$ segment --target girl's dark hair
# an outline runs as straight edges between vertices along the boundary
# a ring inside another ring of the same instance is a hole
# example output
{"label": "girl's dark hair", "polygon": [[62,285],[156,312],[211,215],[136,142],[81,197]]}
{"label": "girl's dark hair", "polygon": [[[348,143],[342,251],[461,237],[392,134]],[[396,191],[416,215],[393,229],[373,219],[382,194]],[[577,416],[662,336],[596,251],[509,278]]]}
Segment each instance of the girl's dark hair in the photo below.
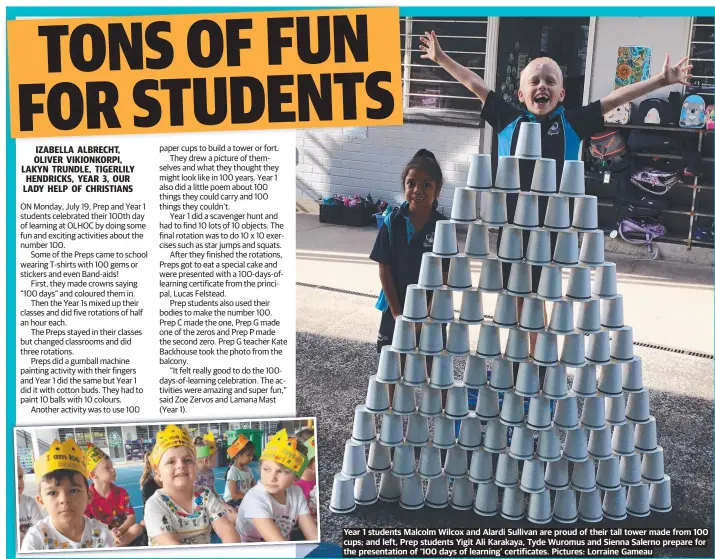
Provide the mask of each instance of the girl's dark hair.
{"label": "girl's dark hair", "polygon": [[237,458],[250,452],[251,451],[255,451],[255,446],[253,442],[250,441],[245,444],[245,446],[237,453],[236,458]]}
{"label": "girl's dark hair", "polygon": [[443,176],[441,168],[434,154],[430,151],[424,148],[417,151],[412,158],[407,164],[402,173],[401,182],[404,190],[404,185],[407,174],[411,170],[418,170],[427,174],[430,178],[436,182],[436,196],[433,205],[436,209],[438,205],[438,197],[443,184]]}
{"label": "girl's dark hair", "polygon": [[310,428],[304,428],[296,434],[296,439],[299,443],[303,443],[307,442],[310,438],[314,436],[314,430]]}

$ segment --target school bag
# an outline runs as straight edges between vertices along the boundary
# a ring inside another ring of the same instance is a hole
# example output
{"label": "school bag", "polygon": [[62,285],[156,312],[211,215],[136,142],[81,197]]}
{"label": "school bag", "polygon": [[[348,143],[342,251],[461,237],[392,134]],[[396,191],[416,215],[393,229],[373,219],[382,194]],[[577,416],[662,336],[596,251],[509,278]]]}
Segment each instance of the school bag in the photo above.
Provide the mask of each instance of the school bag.
{"label": "school bag", "polygon": [[690,95],[684,100],[680,117],[680,127],[685,128],[701,128],[705,127],[705,103],[703,98],[698,95]]}
{"label": "school bag", "polygon": [[639,153],[678,154],[682,151],[682,145],[678,138],[673,137],[666,133],[662,133],[658,131],[642,130],[633,130],[630,134],[628,139],[627,146],[631,151]]}
{"label": "school bag", "polygon": [[[391,212],[384,216],[383,225],[387,230],[389,239],[391,244],[392,226],[392,217],[397,214],[402,206],[408,204],[408,202],[403,202],[401,206],[397,206],[393,207]],[[389,304],[382,288],[376,301],[375,308],[383,312],[389,308]],[[407,241],[410,242],[414,233],[414,229],[411,223],[407,220]]]}
{"label": "school bag", "polygon": [[679,184],[680,180],[675,173],[664,171],[649,167],[634,170],[629,181],[624,181],[620,186],[618,195],[624,210],[620,213],[623,216],[640,218],[645,217],[658,218],[661,211],[671,209],[672,203],[669,192],[675,185]]}
{"label": "school bag", "polygon": [[639,105],[637,111],[637,119],[636,117],[637,124],[661,124],[665,125],[667,122],[667,113],[670,108],[669,104],[665,99],[659,98],[650,98],[642,101]]}
{"label": "school bag", "polygon": [[707,105],[705,113],[705,121],[707,130],[711,130],[715,129],[715,105]]}
{"label": "school bag", "polygon": [[630,121],[633,108],[633,103],[629,102],[613,109],[604,115],[604,122],[612,124],[628,124]]}
{"label": "school bag", "polygon": [[675,173],[649,167],[645,167],[634,171],[631,176],[631,183],[647,194],[659,197],[666,195],[673,187],[683,183]]}
{"label": "school bag", "polygon": [[666,234],[666,229],[657,219],[648,217],[640,218],[624,217],[618,224],[618,235],[625,241],[631,244],[643,244],[647,245],[649,253],[653,254],[652,259],[658,258],[658,248],[653,246],[653,241]]}
{"label": "school bag", "polygon": [[614,130],[595,135],[590,138],[589,152],[596,163],[596,167],[599,172],[617,172],[626,170],[629,165],[626,143],[619,131]]}

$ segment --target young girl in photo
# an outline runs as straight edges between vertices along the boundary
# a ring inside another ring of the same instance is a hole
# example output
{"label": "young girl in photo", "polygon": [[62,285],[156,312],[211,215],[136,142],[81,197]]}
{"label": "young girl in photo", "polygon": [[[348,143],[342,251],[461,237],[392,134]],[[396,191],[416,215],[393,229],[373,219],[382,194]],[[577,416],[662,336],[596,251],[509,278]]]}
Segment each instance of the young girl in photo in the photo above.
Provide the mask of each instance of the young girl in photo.
{"label": "young girl in photo", "polygon": [[186,430],[175,425],[169,425],[165,430],[158,433],[151,457],[155,480],[161,485],[147,501],[145,509],[145,523],[150,545],[186,545],[211,543],[211,528],[223,543],[239,543],[241,540],[235,528],[228,518],[223,504],[211,490],[205,487],[195,489],[194,484],[198,474],[196,450],[190,436]]}
{"label": "young girl in photo", "polygon": [[[377,342],[377,353],[381,352],[382,346],[391,346],[397,317],[402,315],[408,285],[418,283],[423,253],[432,253],[436,223],[447,218],[437,210],[439,197],[443,184],[442,170],[433,153],[421,148],[406,165],[401,178],[405,201],[390,214],[386,216],[369,258],[379,263],[379,274],[382,290],[376,306],[382,313]],[[442,258],[443,282],[446,285],[450,259]],[[391,403],[395,386],[391,383],[388,388]],[[421,325],[418,321],[415,325],[419,341]],[[427,367],[431,370],[431,359],[427,359]],[[428,291],[428,305],[431,301],[431,291]],[[443,391],[443,403],[447,392]],[[447,335],[444,327],[443,336]]]}
{"label": "young girl in photo", "polygon": [[[378,336],[377,347],[378,354],[382,347],[391,344],[395,326],[395,318],[402,314],[408,285],[418,283],[422,254],[432,251],[436,222],[447,218],[437,210],[438,200],[443,184],[442,170],[433,153],[425,149],[420,149],[406,165],[401,178],[405,201],[387,217],[378,235],[369,258],[379,263],[379,275],[382,287],[382,291],[376,307],[383,312]],[[448,272],[449,260],[443,259],[443,273]]]}
{"label": "young girl in photo", "polygon": [[223,498],[228,505],[234,507],[238,507],[249,490],[256,485],[256,480],[251,470],[248,466],[254,459],[255,449],[255,445],[243,435],[239,435],[238,439],[227,449],[227,456],[234,461],[227,471],[226,482]]}

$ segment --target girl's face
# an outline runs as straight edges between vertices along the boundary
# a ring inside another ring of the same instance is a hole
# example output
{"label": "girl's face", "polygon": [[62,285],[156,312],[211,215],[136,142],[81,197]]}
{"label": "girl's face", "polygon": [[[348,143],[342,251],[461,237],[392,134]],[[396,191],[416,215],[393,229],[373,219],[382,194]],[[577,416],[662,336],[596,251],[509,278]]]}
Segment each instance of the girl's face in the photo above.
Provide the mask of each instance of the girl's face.
{"label": "girl's face", "polygon": [[164,488],[175,489],[180,489],[193,488],[194,483],[197,476],[198,469],[196,459],[190,448],[181,446],[168,449],[163,455],[156,471],[158,478]]}
{"label": "girl's face", "polygon": [[296,476],[292,473],[286,470],[278,464],[270,460],[263,460],[261,464],[260,471],[261,480],[267,492],[271,494],[275,494],[287,489],[295,482]]}
{"label": "girl's face", "polygon": [[404,182],[404,190],[405,198],[408,203],[411,211],[420,210],[431,209],[434,201],[438,196],[439,192],[437,182],[429,176],[426,172],[416,169],[409,169]]}
{"label": "girl's face", "polygon": [[250,451],[238,456],[236,460],[237,464],[240,466],[245,466],[252,462],[254,457],[254,451]]}

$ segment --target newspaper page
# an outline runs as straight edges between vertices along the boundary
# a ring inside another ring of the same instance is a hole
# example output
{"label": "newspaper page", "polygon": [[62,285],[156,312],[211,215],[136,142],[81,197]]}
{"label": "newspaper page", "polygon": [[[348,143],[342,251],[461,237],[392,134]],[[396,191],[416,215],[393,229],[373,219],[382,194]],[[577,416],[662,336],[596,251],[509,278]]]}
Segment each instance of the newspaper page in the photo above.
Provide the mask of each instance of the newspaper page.
{"label": "newspaper page", "polygon": [[294,186],[296,182],[296,128],[401,124],[399,16],[396,8],[266,11],[139,8],[8,9],[7,220],[7,384],[8,470],[7,547],[9,554],[66,549],[181,546],[170,553],[194,557],[193,545],[208,545],[215,556],[296,556],[295,541],[320,543],[317,476],[319,424],[315,417],[296,417],[296,230]]}
{"label": "newspaper page", "polygon": [[8,557],[83,551],[132,557],[713,557],[713,272],[715,11],[709,6],[568,6],[417,2],[315,2],[305,6],[238,6],[223,0],[212,6],[186,0],[156,5],[12,6],[5,10],[6,139],[5,246],[6,484],[5,552]]}

